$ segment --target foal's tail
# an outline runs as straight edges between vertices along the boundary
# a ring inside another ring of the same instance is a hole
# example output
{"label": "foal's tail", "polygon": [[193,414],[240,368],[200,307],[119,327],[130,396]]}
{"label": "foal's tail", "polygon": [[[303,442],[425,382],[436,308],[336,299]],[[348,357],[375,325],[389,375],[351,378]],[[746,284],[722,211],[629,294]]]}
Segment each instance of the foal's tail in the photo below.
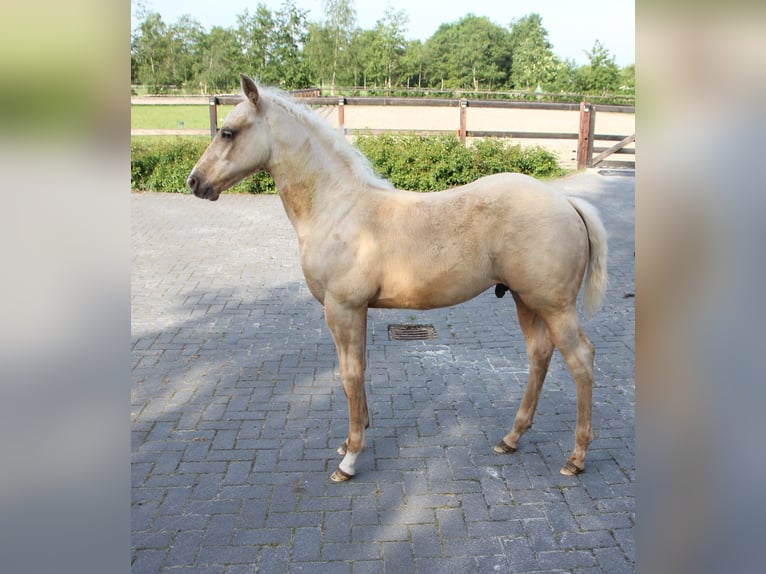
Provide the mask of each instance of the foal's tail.
{"label": "foal's tail", "polygon": [[607,284],[607,242],[606,231],[599,217],[598,212],[591,204],[580,198],[568,197],[570,202],[584,222],[587,230],[589,242],[589,258],[585,280],[585,289],[583,301],[584,312],[587,317],[593,316],[601,307]]}

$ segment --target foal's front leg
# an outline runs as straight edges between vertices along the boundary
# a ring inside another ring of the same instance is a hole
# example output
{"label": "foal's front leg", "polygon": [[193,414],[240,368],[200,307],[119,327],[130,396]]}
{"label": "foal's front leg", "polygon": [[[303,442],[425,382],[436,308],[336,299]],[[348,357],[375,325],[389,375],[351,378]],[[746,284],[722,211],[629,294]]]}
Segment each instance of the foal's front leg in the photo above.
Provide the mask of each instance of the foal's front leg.
{"label": "foal's front leg", "polygon": [[327,297],[325,301],[325,318],[334,340],[339,358],[341,379],[349,409],[349,430],[348,437],[339,452],[345,455],[338,468],[330,478],[336,482],[347,481],[356,474],[355,463],[364,446],[365,430],[369,422],[364,385],[366,338],[367,308],[345,305]]}

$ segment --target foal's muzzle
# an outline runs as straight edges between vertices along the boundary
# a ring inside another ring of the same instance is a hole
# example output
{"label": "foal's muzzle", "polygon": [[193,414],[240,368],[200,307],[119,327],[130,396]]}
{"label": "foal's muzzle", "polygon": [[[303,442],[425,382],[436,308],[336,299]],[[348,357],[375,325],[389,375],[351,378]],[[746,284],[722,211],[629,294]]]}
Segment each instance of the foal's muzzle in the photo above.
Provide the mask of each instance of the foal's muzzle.
{"label": "foal's muzzle", "polygon": [[215,191],[210,184],[206,183],[203,179],[192,173],[187,179],[187,184],[196,197],[203,199],[207,199],[211,201],[216,201],[220,195]]}

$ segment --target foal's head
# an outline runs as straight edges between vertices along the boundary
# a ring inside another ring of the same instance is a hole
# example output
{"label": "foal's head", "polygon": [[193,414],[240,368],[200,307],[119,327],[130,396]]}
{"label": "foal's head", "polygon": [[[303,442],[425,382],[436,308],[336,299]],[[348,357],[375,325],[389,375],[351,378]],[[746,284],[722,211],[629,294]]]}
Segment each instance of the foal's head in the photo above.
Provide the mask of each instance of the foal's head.
{"label": "foal's head", "polygon": [[221,128],[192,170],[187,180],[188,186],[197,197],[214,201],[218,199],[220,193],[252,174],[265,169],[271,154],[271,132],[264,113],[265,104],[255,83],[246,75],[241,74],[241,86],[246,99],[236,106],[226,117]]}

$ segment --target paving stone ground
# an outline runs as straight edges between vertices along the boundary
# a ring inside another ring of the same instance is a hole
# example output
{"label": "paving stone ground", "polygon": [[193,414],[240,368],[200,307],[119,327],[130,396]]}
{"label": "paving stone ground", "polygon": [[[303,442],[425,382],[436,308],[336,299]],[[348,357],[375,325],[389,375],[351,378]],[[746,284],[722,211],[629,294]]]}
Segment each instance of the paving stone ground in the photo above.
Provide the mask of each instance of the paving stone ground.
{"label": "paving stone ground", "polygon": [[[633,572],[635,564],[634,359],[634,178],[630,175],[602,175],[591,171],[554,183],[565,191],[588,199],[599,208],[609,235],[609,287],[603,311],[582,325],[596,346],[593,422],[595,438],[588,452],[586,473],[572,478],[558,474],[571,451],[576,410],[574,385],[558,352],[554,355],[534,423],[514,455],[496,455],[491,449],[510,428],[525,386],[528,364],[511,297],[497,299],[491,289],[463,305],[432,311],[371,310],[369,314],[367,390],[372,422],[354,481],[336,485],[328,479],[339,460],[333,453],[347,432],[347,412],[334,349],[320,306],[309,294],[299,266],[296,237],[276,196],[223,196],[216,204],[177,194],[134,194],[132,198],[132,567],[134,574],[369,573],[575,572],[584,574]],[[426,341],[389,341],[386,327],[392,323],[433,323],[439,338]]]}

